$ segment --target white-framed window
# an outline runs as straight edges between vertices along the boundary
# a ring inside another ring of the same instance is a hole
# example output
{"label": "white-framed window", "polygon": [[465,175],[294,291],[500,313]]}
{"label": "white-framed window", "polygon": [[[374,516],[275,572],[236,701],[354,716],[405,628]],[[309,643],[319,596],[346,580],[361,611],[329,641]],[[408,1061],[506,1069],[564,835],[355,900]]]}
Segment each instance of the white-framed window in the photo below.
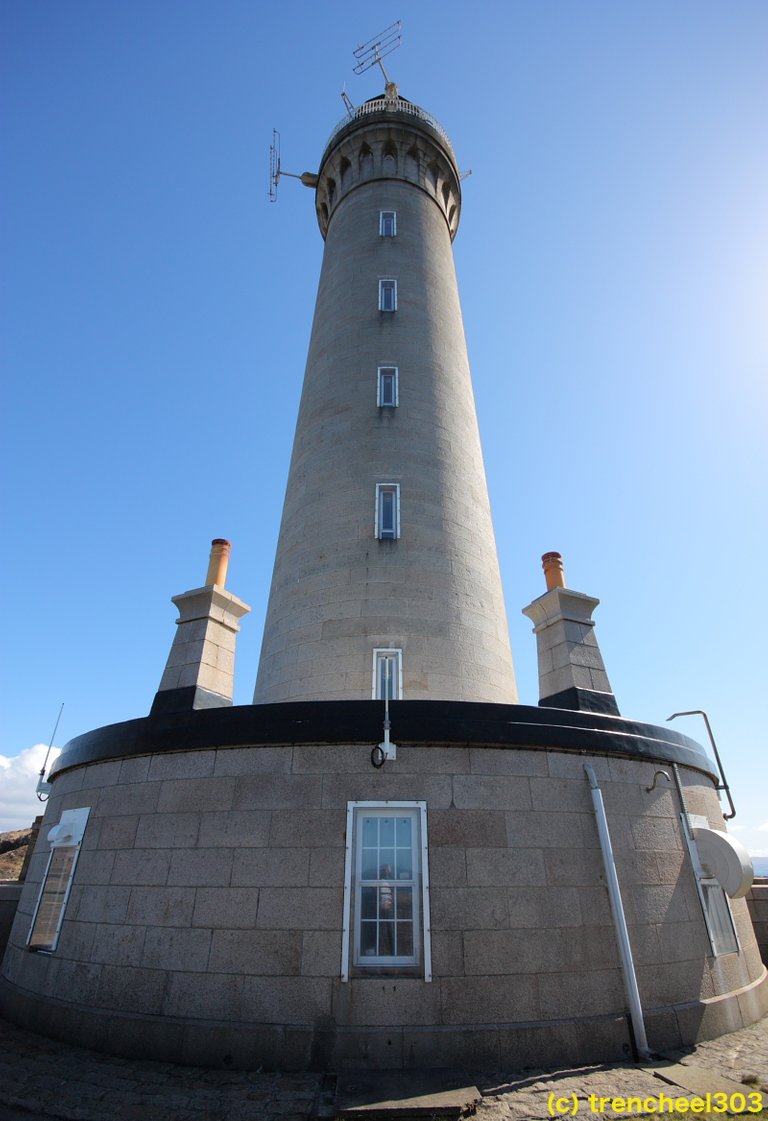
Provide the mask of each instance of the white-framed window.
{"label": "white-framed window", "polygon": [[382,700],[386,698],[391,700],[402,699],[403,694],[402,671],[402,650],[394,648],[375,648],[373,654],[372,700]]}
{"label": "white-framed window", "polygon": [[32,950],[51,953],[56,949],[84,833],[91,807],[63,810],[59,823],[48,832],[51,853],[41,887],[27,940],[28,947]]}
{"label": "white-framed window", "polygon": [[399,371],[397,366],[379,366],[377,382],[377,403],[379,407],[397,407],[399,403]]}
{"label": "white-framed window", "polygon": [[423,971],[424,981],[432,980],[430,925],[426,801],[354,801],[347,804],[347,821],[341,978],[347,982],[351,972],[386,968]]}
{"label": "white-framed window", "polygon": [[385,312],[395,312],[397,309],[397,280],[388,278],[379,280],[379,310]]}
{"label": "white-framed window", "polygon": [[381,540],[392,540],[400,538],[400,486],[396,483],[376,483],[375,518],[375,536]]}
{"label": "white-framed window", "polygon": [[380,236],[392,238],[396,236],[396,211],[392,210],[381,210],[380,215],[379,230]]}

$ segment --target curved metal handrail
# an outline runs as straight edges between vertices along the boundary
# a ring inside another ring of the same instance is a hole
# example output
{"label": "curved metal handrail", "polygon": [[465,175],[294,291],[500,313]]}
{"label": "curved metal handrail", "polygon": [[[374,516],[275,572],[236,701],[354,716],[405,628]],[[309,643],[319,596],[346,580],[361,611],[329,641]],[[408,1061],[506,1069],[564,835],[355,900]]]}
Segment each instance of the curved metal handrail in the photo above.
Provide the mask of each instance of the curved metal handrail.
{"label": "curved metal handrail", "polygon": [[379,97],[368,101],[359,106],[349,110],[347,115],[337,124],[331,133],[326,144],[326,150],[337,135],[354,120],[359,119],[373,113],[386,112],[407,114],[427,123],[437,132],[447,147],[450,154],[455,162],[456,156],[451,141],[442,125],[429,113],[413,103],[399,97],[394,102],[383,97]]}

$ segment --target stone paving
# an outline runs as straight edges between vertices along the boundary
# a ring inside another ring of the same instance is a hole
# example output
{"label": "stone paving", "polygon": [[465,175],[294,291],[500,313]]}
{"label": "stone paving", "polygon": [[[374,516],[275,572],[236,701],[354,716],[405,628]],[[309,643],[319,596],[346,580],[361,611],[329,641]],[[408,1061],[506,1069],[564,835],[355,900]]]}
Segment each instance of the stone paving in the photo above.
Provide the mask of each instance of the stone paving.
{"label": "stone paving", "polygon": [[[297,1075],[261,1072],[215,1071],[156,1062],[120,1059],[44,1038],[0,1020],[0,1121],[57,1118],[73,1121],[294,1121],[315,1117],[333,1118],[332,1079],[317,1074]],[[711,1078],[713,1088],[721,1086],[747,1094],[768,1087],[768,1017],[757,1024],[699,1046],[667,1064],[610,1065],[569,1070],[528,1070],[493,1076],[471,1074],[484,1096],[477,1109],[477,1121],[536,1121],[559,1113],[592,1117],[628,1116],[633,1111],[600,1104],[600,1098],[635,1097],[654,1100],[663,1093],[673,1097],[692,1096],[680,1083]],[[768,1109],[756,1116],[768,1117]],[[671,1064],[680,1057],[682,1066]]]}

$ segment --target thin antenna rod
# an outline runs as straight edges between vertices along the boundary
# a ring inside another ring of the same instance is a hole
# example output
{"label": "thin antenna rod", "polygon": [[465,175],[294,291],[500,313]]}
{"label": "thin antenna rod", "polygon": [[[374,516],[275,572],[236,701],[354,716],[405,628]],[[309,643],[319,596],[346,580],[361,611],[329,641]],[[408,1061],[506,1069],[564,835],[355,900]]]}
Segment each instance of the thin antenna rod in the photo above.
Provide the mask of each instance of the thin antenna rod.
{"label": "thin antenna rod", "polygon": [[44,801],[43,792],[44,778],[50,754],[52,749],[53,743],[60,721],[64,706],[64,702],[62,702],[60,708],[49,743],[47,751],[43,765],[39,773],[39,779],[36,790],[37,796],[40,801]]}
{"label": "thin antenna rod", "polygon": [[375,65],[379,65],[386,83],[389,84],[389,78],[383,66],[382,59],[399,47],[402,38],[401,31],[401,21],[398,20],[383,31],[379,33],[366,43],[358,47],[352,52],[357,62],[352,71],[359,76]]}
{"label": "thin antenna rod", "polygon": [[270,172],[269,198],[270,202],[276,202],[278,185],[281,175],[297,179],[304,185],[314,189],[318,183],[318,175],[310,172],[305,172],[299,175],[282,170],[280,150],[280,132],[273,128],[273,137],[269,152]]}
{"label": "thin antenna rod", "polygon": [[277,130],[273,128],[273,136],[269,151],[269,174],[270,178],[269,187],[269,198],[270,202],[275,202],[277,197],[277,189],[281,172],[280,163],[280,134]]}

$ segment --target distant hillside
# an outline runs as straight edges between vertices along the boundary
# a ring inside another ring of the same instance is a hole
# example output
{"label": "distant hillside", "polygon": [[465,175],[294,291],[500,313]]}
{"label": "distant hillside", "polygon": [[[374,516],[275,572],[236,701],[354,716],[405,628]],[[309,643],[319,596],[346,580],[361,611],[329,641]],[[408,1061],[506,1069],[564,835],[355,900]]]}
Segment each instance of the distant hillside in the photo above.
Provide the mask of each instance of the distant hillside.
{"label": "distant hillside", "polygon": [[21,871],[31,837],[31,829],[24,829],[0,833],[0,880],[17,880]]}

